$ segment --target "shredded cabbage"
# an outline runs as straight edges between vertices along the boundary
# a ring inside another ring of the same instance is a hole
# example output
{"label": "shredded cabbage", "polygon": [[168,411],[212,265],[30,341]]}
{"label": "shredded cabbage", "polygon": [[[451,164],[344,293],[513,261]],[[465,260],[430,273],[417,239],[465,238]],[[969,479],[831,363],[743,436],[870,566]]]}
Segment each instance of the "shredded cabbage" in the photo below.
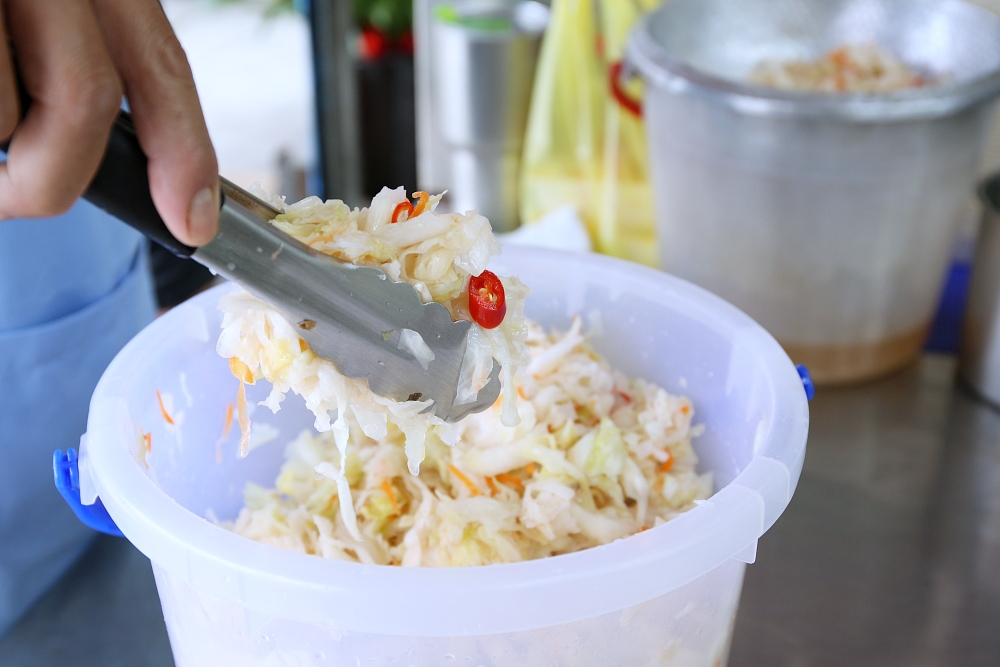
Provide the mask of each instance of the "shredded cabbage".
{"label": "shredded cabbage", "polygon": [[406,351],[413,355],[424,370],[428,369],[430,362],[434,360],[435,355],[418,332],[410,329],[403,329],[400,334],[398,348]]}
{"label": "shredded cabbage", "polygon": [[408,433],[393,419],[372,430],[357,418],[358,410],[345,411],[345,427],[353,444],[340,466],[330,464],[342,455],[335,432],[303,433],[289,445],[285,462],[273,490],[248,485],[245,505],[230,528],[239,534],[275,546],[334,559],[408,566],[457,566],[519,561],[576,551],[618,539],[672,519],[712,493],[711,473],[698,475],[691,439],[699,434],[690,400],[640,379],[630,379],[612,369],[590,345],[577,318],[568,332],[548,334],[532,322],[524,325],[530,369],[513,380],[519,423],[515,428],[502,425],[503,402],[443,430],[435,427],[423,431],[424,466],[413,475],[401,444],[409,445]]}
{"label": "shredded cabbage", "polygon": [[[331,434],[337,451],[326,458],[340,475],[345,476],[350,444],[368,439],[401,438],[409,471],[418,475],[429,440],[456,442],[455,430],[431,413],[422,414],[429,401],[399,402],[372,394],[365,381],[343,377],[332,362],[316,356],[291,324],[277,310],[238,287],[218,303],[225,316],[216,351],[226,358],[241,383],[237,406],[242,434],[241,456],[248,454],[251,432],[243,385],[264,378],[273,384],[269,397],[261,403],[276,412],[288,391],[304,396],[307,408],[315,414],[315,430]],[[291,205],[254,187],[254,193],[283,211],[273,222],[276,227],[317,250],[353,264],[380,268],[393,280],[412,284],[425,302],[434,301],[444,304],[454,319],[471,320],[468,308],[468,278],[480,275],[500,249],[487,220],[476,212],[443,214],[434,212],[440,196],[430,197],[425,210],[408,219],[391,224],[393,210],[408,199],[403,188],[381,190],[368,208],[353,210],[340,201],[311,197]],[[488,379],[495,357],[502,369],[504,425],[517,425],[516,392],[512,390],[514,375],[528,363],[523,307],[528,291],[515,277],[502,277],[508,311],[501,325],[487,331],[474,322],[469,328],[465,360],[458,388],[458,404],[473,401]],[[434,355],[417,331],[402,330],[398,346],[410,352],[424,368],[433,362]],[[339,505],[349,538],[357,531],[350,501]],[[351,488],[341,483],[345,493]]]}

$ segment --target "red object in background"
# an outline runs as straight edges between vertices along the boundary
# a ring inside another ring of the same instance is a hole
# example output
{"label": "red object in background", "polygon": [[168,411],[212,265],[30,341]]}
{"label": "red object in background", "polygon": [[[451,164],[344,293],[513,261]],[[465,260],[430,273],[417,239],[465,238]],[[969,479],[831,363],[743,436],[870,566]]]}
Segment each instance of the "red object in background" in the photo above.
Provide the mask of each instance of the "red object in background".
{"label": "red object in background", "polygon": [[393,40],[385,32],[370,26],[363,29],[359,37],[359,52],[362,60],[369,61],[377,60],[392,51],[397,51],[412,56],[414,51],[414,43],[412,31],[408,30],[400,35],[398,39]]}
{"label": "red object in background", "polygon": [[408,55],[413,55],[414,51],[414,40],[412,31],[406,30],[399,38],[397,44],[399,49],[404,53]]}
{"label": "red object in background", "polygon": [[359,40],[359,51],[362,59],[371,61],[379,58],[387,52],[389,44],[387,36],[383,33],[375,28],[367,27],[362,30]]}
{"label": "red object in background", "polygon": [[469,289],[469,309],[472,319],[488,330],[501,325],[506,313],[505,294],[502,281],[493,273],[485,269],[479,276],[470,276]]}
{"label": "red object in background", "polygon": [[622,62],[618,61],[611,64],[609,68],[609,83],[612,94],[618,103],[625,109],[637,117],[642,117],[642,107],[641,102],[629,97],[621,87],[621,83],[620,79],[622,67]]}

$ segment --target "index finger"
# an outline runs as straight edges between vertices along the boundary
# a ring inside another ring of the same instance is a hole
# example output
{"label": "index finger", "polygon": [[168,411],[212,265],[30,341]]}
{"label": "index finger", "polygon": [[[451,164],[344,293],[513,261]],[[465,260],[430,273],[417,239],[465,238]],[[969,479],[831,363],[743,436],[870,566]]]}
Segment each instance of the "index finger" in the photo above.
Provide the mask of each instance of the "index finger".
{"label": "index finger", "polygon": [[148,158],[148,175],[153,202],[168,228],[178,239],[189,245],[201,245],[210,241],[216,232],[220,202],[217,160],[204,119],[190,67],[185,54],[157,0],[92,0],[109,51],[121,75],[139,142]]}
{"label": "index finger", "polygon": [[106,51],[90,5],[85,2],[59,3],[19,0],[6,2],[7,20],[22,82],[33,100],[25,118],[17,124],[8,151],[7,163],[0,165],[0,217],[31,217],[55,215],[68,209],[92,179],[104,152],[112,123],[121,102],[120,82]]}

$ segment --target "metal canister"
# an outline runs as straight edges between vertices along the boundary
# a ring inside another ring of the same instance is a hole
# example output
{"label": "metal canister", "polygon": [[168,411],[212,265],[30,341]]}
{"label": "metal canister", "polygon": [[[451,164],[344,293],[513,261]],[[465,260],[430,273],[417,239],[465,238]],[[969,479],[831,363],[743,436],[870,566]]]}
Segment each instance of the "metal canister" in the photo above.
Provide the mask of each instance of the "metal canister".
{"label": "metal canister", "polygon": [[1000,172],[986,180],[979,188],[979,197],[984,209],[982,225],[976,251],[974,267],[963,331],[960,358],[960,377],[987,401],[1000,409]]}
{"label": "metal canister", "polygon": [[448,207],[457,211],[477,209],[490,220],[496,231],[509,231],[518,225],[518,171],[533,78],[542,32],[547,21],[547,9],[537,2],[506,2],[490,0],[466,0],[452,5],[437,5],[431,28],[433,44],[432,74],[436,131],[446,144],[449,198]]}

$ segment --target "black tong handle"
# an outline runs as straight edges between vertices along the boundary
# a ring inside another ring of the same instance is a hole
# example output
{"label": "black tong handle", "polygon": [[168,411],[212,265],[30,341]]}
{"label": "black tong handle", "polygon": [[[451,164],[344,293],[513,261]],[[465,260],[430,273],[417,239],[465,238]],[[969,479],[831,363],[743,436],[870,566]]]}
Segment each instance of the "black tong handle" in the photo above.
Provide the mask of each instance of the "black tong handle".
{"label": "black tong handle", "polygon": [[[88,201],[133,227],[177,255],[189,258],[196,249],[180,242],[170,233],[155,207],[150,194],[147,166],[148,161],[140,146],[130,114],[124,110],[119,112],[111,131],[108,145],[101,163],[94,178],[83,196]],[[26,114],[32,101],[18,81],[22,115]],[[6,151],[10,143],[5,141],[0,146],[0,150]]]}
{"label": "black tong handle", "polygon": [[178,256],[190,257],[196,248],[183,244],[171,234],[156,209],[151,197],[147,172],[148,161],[139,144],[130,114],[121,110],[112,128],[106,152],[94,178],[83,197],[100,208],[130,225]]}

